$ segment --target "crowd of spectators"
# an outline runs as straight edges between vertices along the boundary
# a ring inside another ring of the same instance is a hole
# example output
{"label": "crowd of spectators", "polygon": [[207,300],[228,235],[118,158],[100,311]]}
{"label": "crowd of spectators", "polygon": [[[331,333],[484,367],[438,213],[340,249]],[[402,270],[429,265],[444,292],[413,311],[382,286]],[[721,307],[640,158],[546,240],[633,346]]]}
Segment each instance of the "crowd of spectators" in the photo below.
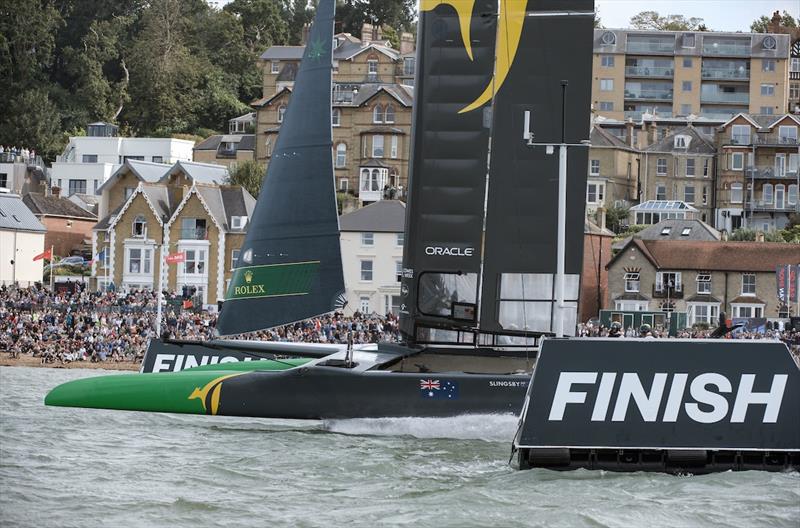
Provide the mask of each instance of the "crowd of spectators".
{"label": "crowd of spectators", "polygon": [[[141,361],[150,338],[154,337],[157,302],[155,293],[147,290],[126,293],[108,292],[90,292],[76,283],[68,291],[52,292],[43,288],[10,288],[0,285],[0,351],[16,357],[25,353],[41,359],[42,363],[81,361]],[[240,339],[326,343],[346,343],[350,334],[354,343],[364,343],[399,340],[398,318],[390,314],[386,316],[355,314],[351,316],[335,313],[268,330],[233,337]],[[202,310],[183,310],[178,295],[169,294],[162,319],[162,336],[177,339],[206,340],[215,338],[216,315]]]}
{"label": "crowd of spectators", "polygon": [[32,163],[36,161],[37,156],[35,150],[23,147],[9,146],[0,145],[0,161],[10,163],[18,162],[23,163]]}

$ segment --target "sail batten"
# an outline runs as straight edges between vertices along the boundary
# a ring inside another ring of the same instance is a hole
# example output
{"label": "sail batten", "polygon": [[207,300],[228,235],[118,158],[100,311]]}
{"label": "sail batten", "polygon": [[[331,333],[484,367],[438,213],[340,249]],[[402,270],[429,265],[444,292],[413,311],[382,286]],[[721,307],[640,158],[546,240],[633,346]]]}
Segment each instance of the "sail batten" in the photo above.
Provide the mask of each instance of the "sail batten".
{"label": "sail batten", "polygon": [[233,273],[217,326],[220,335],[230,335],[269,328],[320,315],[335,310],[344,290],[332,156],[331,103],[333,22],[335,0],[320,0],[305,51],[297,73],[289,105],[285,112],[281,126],[236,268]]}

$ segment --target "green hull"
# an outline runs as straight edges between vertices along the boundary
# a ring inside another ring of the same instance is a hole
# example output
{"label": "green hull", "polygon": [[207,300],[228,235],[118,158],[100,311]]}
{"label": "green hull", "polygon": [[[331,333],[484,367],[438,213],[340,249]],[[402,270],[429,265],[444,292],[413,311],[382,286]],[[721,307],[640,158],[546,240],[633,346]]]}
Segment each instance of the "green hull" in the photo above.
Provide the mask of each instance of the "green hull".
{"label": "green hull", "polygon": [[47,394],[44,405],[72,407],[158,412],[168,412],[194,414],[216,414],[219,403],[222,380],[256,371],[279,371],[306,364],[310,359],[288,359],[279,361],[267,360],[201,366],[178,372],[102,376],[76,380],[61,384]]}

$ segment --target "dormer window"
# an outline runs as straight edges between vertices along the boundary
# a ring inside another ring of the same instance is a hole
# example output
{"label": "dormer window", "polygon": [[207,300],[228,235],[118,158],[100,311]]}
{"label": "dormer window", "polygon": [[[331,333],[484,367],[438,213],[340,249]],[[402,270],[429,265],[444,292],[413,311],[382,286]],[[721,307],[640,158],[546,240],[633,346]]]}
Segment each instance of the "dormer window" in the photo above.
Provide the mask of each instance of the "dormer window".
{"label": "dormer window", "polygon": [[135,238],[146,238],[147,224],[146,220],[143,216],[139,215],[134,220],[132,227],[132,236]]}
{"label": "dormer window", "polygon": [[372,76],[374,76],[378,74],[378,61],[376,60],[369,60],[367,61],[368,67],[368,74]]}
{"label": "dormer window", "polygon": [[665,236],[670,234],[672,228],[668,226],[662,229],[661,234]]}
{"label": "dormer window", "polygon": [[332,109],[332,126],[335,127],[339,127],[341,123],[341,110],[337,108],[333,108],[335,109]]}
{"label": "dormer window", "polygon": [[286,106],[281,104],[278,108],[278,123],[282,123],[283,121],[286,110]]}
{"label": "dormer window", "polygon": [[687,149],[691,141],[691,136],[683,135],[679,135],[674,137],[674,148]]}
{"label": "dormer window", "polygon": [[395,119],[395,111],[394,106],[390,104],[386,106],[384,116],[384,122],[387,123],[394,123]]}
{"label": "dormer window", "polygon": [[246,216],[231,216],[231,229],[236,230],[241,230],[246,226],[248,217]]}
{"label": "dormer window", "polygon": [[276,74],[280,72],[280,62],[278,61],[272,61],[271,64],[271,72],[272,74]]}
{"label": "dormer window", "polygon": [[373,123],[384,123],[384,119],[383,106],[379,104],[374,107],[373,114]]}

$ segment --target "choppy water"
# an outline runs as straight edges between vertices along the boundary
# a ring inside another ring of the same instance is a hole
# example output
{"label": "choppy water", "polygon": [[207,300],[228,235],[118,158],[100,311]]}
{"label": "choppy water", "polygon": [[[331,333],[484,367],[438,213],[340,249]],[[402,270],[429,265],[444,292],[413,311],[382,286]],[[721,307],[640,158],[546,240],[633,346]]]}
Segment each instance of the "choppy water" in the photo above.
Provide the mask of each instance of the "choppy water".
{"label": "choppy water", "polygon": [[88,410],[44,407],[45,392],[60,382],[102,373],[94,371],[0,367],[0,526],[160,526],[197,528],[207,526],[485,526],[513,527],[546,526],[792,527],[800,527],[800,475],[756,472],[730,473],[692,477],[581,471],[562,473],[539,470],[516,472],[507,465],[516,419],[509,417],[477,417],[461,419],[399,419],[302,422]]}

